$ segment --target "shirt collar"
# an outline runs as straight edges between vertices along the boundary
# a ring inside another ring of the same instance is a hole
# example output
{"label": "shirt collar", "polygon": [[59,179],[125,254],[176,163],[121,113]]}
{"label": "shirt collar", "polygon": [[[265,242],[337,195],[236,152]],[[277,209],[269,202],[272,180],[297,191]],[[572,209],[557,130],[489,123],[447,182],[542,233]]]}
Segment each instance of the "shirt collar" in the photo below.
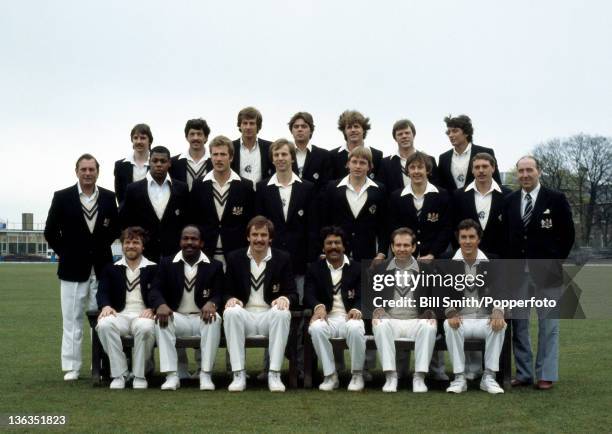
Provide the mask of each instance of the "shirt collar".
{"label": "shirt collar", "polygon": [[202,157],[198,162],[195,161],[189,153],[188,151],[185,153],[181,153],[178,158],[179,159],[186,159],[191,162],[195,164],[200,164],[206,161],[207,158],[205,153]]}
{"label": "shirt collar", "polygon": [[[428,181],[423,195],[425,195],[429,193],[438,193],[439,191],[437,187]],[[411,183],[408,183],[404,188],[401,193],[400,196],[412,195],[412,196],[416,197],[415,193],[413,192]]]}
{"label": "shirt collar", "polygon": [[[497,183],[494,179],[492,179],[492,183],[490,189],[484,194],[487,195],[490,193],[495,190],[496,191],[500,193],[501,193],[501,189]],[[473,180],[465,189],[465,191],[474,190],[474,191],[478,191],[476,187],[476,180]]]}
{"label": "shirt collar", "polygon": [[[130,163],[134,166],[137,166],[137,164],[134,158],[134,154],[133,153],[129,155],[125,159],[125,161]],[[143,164],[143,166],[145,166],[149,167],[149,162],[148,157],[147,159]]]}
{"label": "shirt collar", "polygon": [[[77,186],[79,195],[85,195],[85,194],[82,189],[80,185],[80,182],[77,181]],[[98,194],[98,188],[97,183],[94,187],[94,193],[91,195],[93,196]]]}
{"label": "shirt collar", "polygon": [[[265,262],[269,261],[272,257],[272,250],[269,246],[265,257],[263,258],[263,262]],[[253,256],[251,252],[251,247],[249,246],[247,250],[247,256],[250,260],[254,260]]]}
{"label": "shirt collar", "polygon": [[453,147],[453,155],[455,156],[459,156],[470,155],[472,144],[473,143],[469,142],[463,153],[459,154],[456,150],[457,149]]}
{"label": "shirt collar", "polygon": [[[137,268],[139,269],[144,268],[151,265],[155,265],[156,264],[145,257],[146,256],[141,256],[141,258],[140,263],[139,263]],[[124,266],[129,268],[129,266],[125,258],[125,256],[122,256],[119,260],[114,263],[114,265],[120,266]]]}
{"label": "shirt collar", "polygon": [[[278,187],[284,187],[278,180],[277,173],[273,174],[267,184],[268,186],[273,185],[277,186]],[[292,172],[291,180],[287,185],[291,185],[295,182],[302,182],[302,181],[296,174]]]}
{"label": "shirt collar", "polygon": [[[194,266],[202,262],[206,263],[210,263],[210,261],[206,255],[201,251],[198,260],[192,265]],[[182,251],[179,251],[174,257],[172,262],[175,263],[182,261],[186,264],[190,265],[184,259]]]}
{"label": "shirt collar", "polygon": [[[340,153],[344,151],[346,151],[349,155],[351,151],[350,150],[347,143],[345,143],[345,145],[338,148],[338,152]],[[362,146],[369,149],[369,146],[366,146],[364,141],[364,143]]]}
{"label": "shirt collar", "polygon": [[[241,179],[239,175],[234,171],[230,168],[230,176],[228,180],[227,179],[227,183],[234,181],[240,181]],[[218,183],[214,176],[214,169],[206,174],[202,181],[204,182],[209,180],[213,182],[218,184]]]}
{"label": "shirt collar", "polygon": [[[258,137],[256,137],[255,142],[255,144],[251,152],[257,149],[258,149],[259,146]],[[248,150],[248,149],[244,144],[242,137],[240,137],[240,146],[246,150]]]}
{"label": "shirt collar", "polygon": [[334,268],[332,264],[326,259],[326,264],[330,271],[336,271],[341,269],[346,265],[350,265],[350,261],[348,257],[345,254],[343,257],[343,262],[342,264],[338,269]]}
{"label": "shirt collar", "polygon": [[[309,142],[306,147],[306,151],[308,152],[312,152],[312,144]],[[304,152],[302,151],[301,151],[299,147],[298,148],[296,144],[296,152]]]}
{"label": "shirt collar", "polygon": [[397,265],[395,257],[390,260],[386,269],[387,271],[398,269],[400,270],[411,271],[419,272],[419,268],[418,263],[414,258],[415,257],[411,257],[411,261],[407,267],[405,268],[401,268]]}
{"label": "shirt collar", "polygon": [[[153,178],[150,171],[146,174],[146,178],[147,180],[149,185],[152,183],[158,185],[156,181]],[[172,185],[172,180],[169,174],[168,172],[162,184],[162,186],[166,183],[168,183],[169,186]]]}
{"label": "shirt collar", "polygon": [[[349,182],[349,176],[351,175],[346,175],[337,185],[337,187],[340,187],[345,186],[350,189],[352,189],[352,187]],[[370,187],[377,187],[378,189],[378,185],[368,177],[366,175],[364,187],[366,189]]]}
{"label": "shirt collar", "polygon": [[[540,191],[541,185],[538,181],[538,185],[530,192],[529,193],[532,199],[535,199]],[[522,200],[524,200],[527,193],[524,189],[521,189],[521,196]]]}
{"label": "shirt collar", "polygon": [[[479,248],[477,251],[476,260],[474,264],[475,265],[476,265],[481,262],[488,262],[488,259],[486,255]],[[461,249],[458,249],[452,259],[452,260],[461,261],[465,262]]]}

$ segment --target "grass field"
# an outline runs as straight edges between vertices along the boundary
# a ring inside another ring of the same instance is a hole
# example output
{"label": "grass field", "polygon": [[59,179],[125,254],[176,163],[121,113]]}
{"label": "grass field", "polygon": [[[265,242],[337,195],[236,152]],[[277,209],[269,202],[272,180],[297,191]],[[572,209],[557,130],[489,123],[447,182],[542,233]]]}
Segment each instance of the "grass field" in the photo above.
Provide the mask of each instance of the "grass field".
{"label": "grass field", "polygon": [[[218,390],[214,392],[199,392],[197,381],[186,384],[176,392],[161,392],[158,387],[161,378],[153,379],[147,391],[111,391],[107,388],[93,388],[84,367],[81,380],[66,384],[62,379],[59,353],[61,334],[59,288],[54,265],[0,264],[0,293],[3,301],[0,306],[2,355],[0,413],[4,423],[8,415],[25,414],[58,414],[67,416],[69,422],[60,430],[74,432],[187,432],[191,431],[324,432],[370,431],[503,432],[612,432],[612,322],[604,320],[563,320],[561,326],[560,381],[552,391],[542,392],[531,389],[513,390],[503,395],[492,396],[473,387],[465,394],[454,396],[433,389],[428,394],[413,395],[405,384],[397,394],[384,394],[379,390],[384,380],[380,372],[364,393],[291,390],[284,394],[271,394],[264,385],[251,382],[246,392],[232,395],[225,390],[228,380],[224,372],[224,351],[219,351],[215,380]],[[603,274],[609,270],[593,269],[583,275],[583,287],[593,282],[611,282]],[[255,375],[261,364],[261,352],[249,351],[249,372]],[[89,366],[89,340],[84,344],[84,366]],[[47,428],[26,427],[26,431],[39,431]],[[347,378],[341,384],[346,387]]]}

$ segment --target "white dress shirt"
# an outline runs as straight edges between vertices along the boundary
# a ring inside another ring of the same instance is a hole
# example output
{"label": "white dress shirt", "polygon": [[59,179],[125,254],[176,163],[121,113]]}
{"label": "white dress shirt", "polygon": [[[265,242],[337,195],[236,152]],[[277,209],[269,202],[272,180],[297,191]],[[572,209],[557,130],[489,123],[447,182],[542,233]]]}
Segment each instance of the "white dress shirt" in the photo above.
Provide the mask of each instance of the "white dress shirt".
{"label": "white dress shirt", "polygon": [[312,144],[308,143],[305,150],[303,151],[298,147],[296,145],[296,161],[300,178],[303,176],[303,170],[307,156],[309,152],[312,152]]}
{"label": "white dress shirt", "polygon": [[419,196],[413,191],[411,183],[408,183],[404,188],[400,194],[401,197],[408,195],[413,195],[413,200],[414,206],[417,211],[420,211],[423,207],[425,195],[429,193],[435,193],[439,192],[438,188],[434,185],[428,182],[427,182],[425,190],[423,194]]}
{"label": "white dress shirt", "polygon": [[[99,196],[99,191],[97,185],[95,185],[93,194],[91,196],[87,196],[83,191],[81,187],[79,182],[77,182],[77,186],[79,195],[79,199],[82,206],[87,210],[87,214],[83,211],[85,220],[89,230],[93,234],[97,218],[97,205],[98,207],[97,200]],[[89,217],[86,215],[89,214]]]}
{"label": "white dress shirt", "polygon": [[124,160],[132,164],[132,170],[133,182],[139,181],[145,178],[147,173],[149,170],[149,164],[148,159],[141,164],[136,162],[133,154],[131,154]]}
{"label": "white dress shirt", "polygon": [[244,144],[241,137],[240,142],[240,176],[241,176],[252,181],[255,186],[258,182],[262,180],[261,151],[259,146],[258,139],[256,139],[255,144],[252,149],[249,150]]}
{"label": "white dress shirt", "polygon": [[475,206],[480,224],[483,230],[485,229],[488,221],[492,201],[492,197],[493,191],[497,191],[501,193],[501,189],[494,179],[488,191],[483,194],[479,192],[476,186],[476,179],[465,188],[465,191],[473,190],[474,192]]}
{"label": "white dress shirt", "polygon": [[[192,282],[195,286],[195,280],[197,276],[198,267],[200,263],[210,263],[210,261],[206,255],[201,251],[200,254],[196,262],[192,266],[185,260],[181,251],[179,251],[173,259],[173,264],[182,261],[184,265],[184,270],[185,282]],[[182,298],[177,311],[184,314],[197,313],[201,311],[196,304],[194,295],[195,293],[195,287],[188,292],[184,286]]]}
{"label": "white dress shirt", "polygon": [[154,180],[149,172],[146,176],[147,181],[147,192],[156,214],[159,220],[161,221],[171,194],[171,185],[172,181],[168,173],[165,179],[160,186],[155,180]]}
{"label": "white dress shirt", "polygon": [[[541,186],[539,182],[536,187],[530,192],[529,193],[531,197],[532,201],[532,209],[536,208],[535,207],[536,200],[539,193]],[[526,196],[527,192],[523,189],[521,189],[521,217],[523,217],[525,213],[525,209],[527,204]]]}
{"label": "white dress shirt", "polygon": [[458,153],[455,148],[452,153],[451,162],[451,173],[453,177],[455,184],[457,188],[463,188],[465,184],[467,173],[469,169],[470,162],[471,146],[473,145],[469,143],[463,153]]}
{"label": "white dress shirt", "polygon": [[346,185],[346,197],[350,208],[355,218],[358,216],[361,210],[365,204],[367,200],[367,189],[371,187],[378,188],[378,185],[373,181],[367,177],[365,178],[365,182],[358,193],[355,189],[349,182],[349,175],[348,175],[340,181],[337,185],[338,188]]}
{"label": "white dress shirt", "polygon": [[292,173],[291,178],[289,182],[286,186],[282,185],[278,180],[276,172],[270,179],[267,184],[268,186],[273,185],[278,187],[281,200],[284,217],[285,221],[287,220],[288,210],[290,202],[292,190],[292,184],[295,182],[302,182],[300,178],[296,174]]}
{"label": "white dress shirt", "polygon": [[[343,262],[341,266],[336,269],[328,260],[326,263],[331,275],[332,285],[335,286],[339,284],[341,280],[344,266],[350,264],[348,257],[344,254]],[[341,291],[338,291],[333,297],[332,306],[329,315],[332,316],[346,316],[347,312],[343,302]]]}

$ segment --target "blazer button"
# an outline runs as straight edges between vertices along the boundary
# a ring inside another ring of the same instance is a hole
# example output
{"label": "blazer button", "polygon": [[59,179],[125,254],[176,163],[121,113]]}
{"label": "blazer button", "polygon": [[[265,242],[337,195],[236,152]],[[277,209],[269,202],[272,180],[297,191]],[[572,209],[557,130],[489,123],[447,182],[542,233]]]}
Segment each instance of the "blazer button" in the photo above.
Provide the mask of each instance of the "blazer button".
{"label": "blazer button", "polygon": [[525,241],[526,239],[527,241],[528,237],[526,235],[523,237]]}
{"label": "blazer button", "polygon": [[351,235],[354,237],[356,234],[353,232]]}
{"label": "blazer button", "polygon": [[218,228],[221,229],[222,225],[220,224],[219,223]]}

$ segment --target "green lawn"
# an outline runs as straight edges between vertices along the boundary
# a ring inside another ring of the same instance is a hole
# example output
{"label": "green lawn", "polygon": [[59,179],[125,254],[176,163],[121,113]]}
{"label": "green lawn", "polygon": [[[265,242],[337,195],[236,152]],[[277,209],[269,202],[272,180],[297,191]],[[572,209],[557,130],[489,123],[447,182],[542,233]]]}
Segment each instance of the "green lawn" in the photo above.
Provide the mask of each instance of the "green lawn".
{"label": "green lawn", "polygon": [[[364,393],[349,393],[344,390],[331,393],[290,389],[286,394],[270,394],[264,384],[250,383],[246,393],[230,394],[224,390],[229,381],[224,372],[224,350],[219,352],[215,382],[219,390],[212,392],[200,392],[195,381],[185,385],[176,392],[162,392],[156,387],[143,391],[111,391],[106,388],[93,388],[84,369],[82,379],[74,383],[65,383],[62,379],[59,353],[61,333],[59,286],[53,265],[0,264],[0,292],[2,296],[0,338],[4,352],[2,356],[0,414],[4,422],[10,414],[62,414],[68,416],[68,424],[61,430],[79,432],[112,432],[268,431],[445,431],[487,432],[491,431],[590,432],[610,432],[612,428],[612,356],[610,351],[612,339],[612,322],[604,320],[563,320],[561,326],[561,381],[549,393],[527,389],[510,391],[503,395],[491,396],[473,387],[466,393],[455,397],[436,389],[421,395],[413,395],[405,386],[396,394],[384,394],[379,390],[384,378],[379,374]],[[603,269],[594,269],[588,273],[583,270],[584,286],[591,281],[603,282]],[[250,373],[255,374],[261,363],[261,351],[250,350]],[[89,340],[85,345],[84,366],[89,366]],[[158,387],[161,378],[151,380],[149,385]],[[38,431],[33,426],[27,431]]]}

